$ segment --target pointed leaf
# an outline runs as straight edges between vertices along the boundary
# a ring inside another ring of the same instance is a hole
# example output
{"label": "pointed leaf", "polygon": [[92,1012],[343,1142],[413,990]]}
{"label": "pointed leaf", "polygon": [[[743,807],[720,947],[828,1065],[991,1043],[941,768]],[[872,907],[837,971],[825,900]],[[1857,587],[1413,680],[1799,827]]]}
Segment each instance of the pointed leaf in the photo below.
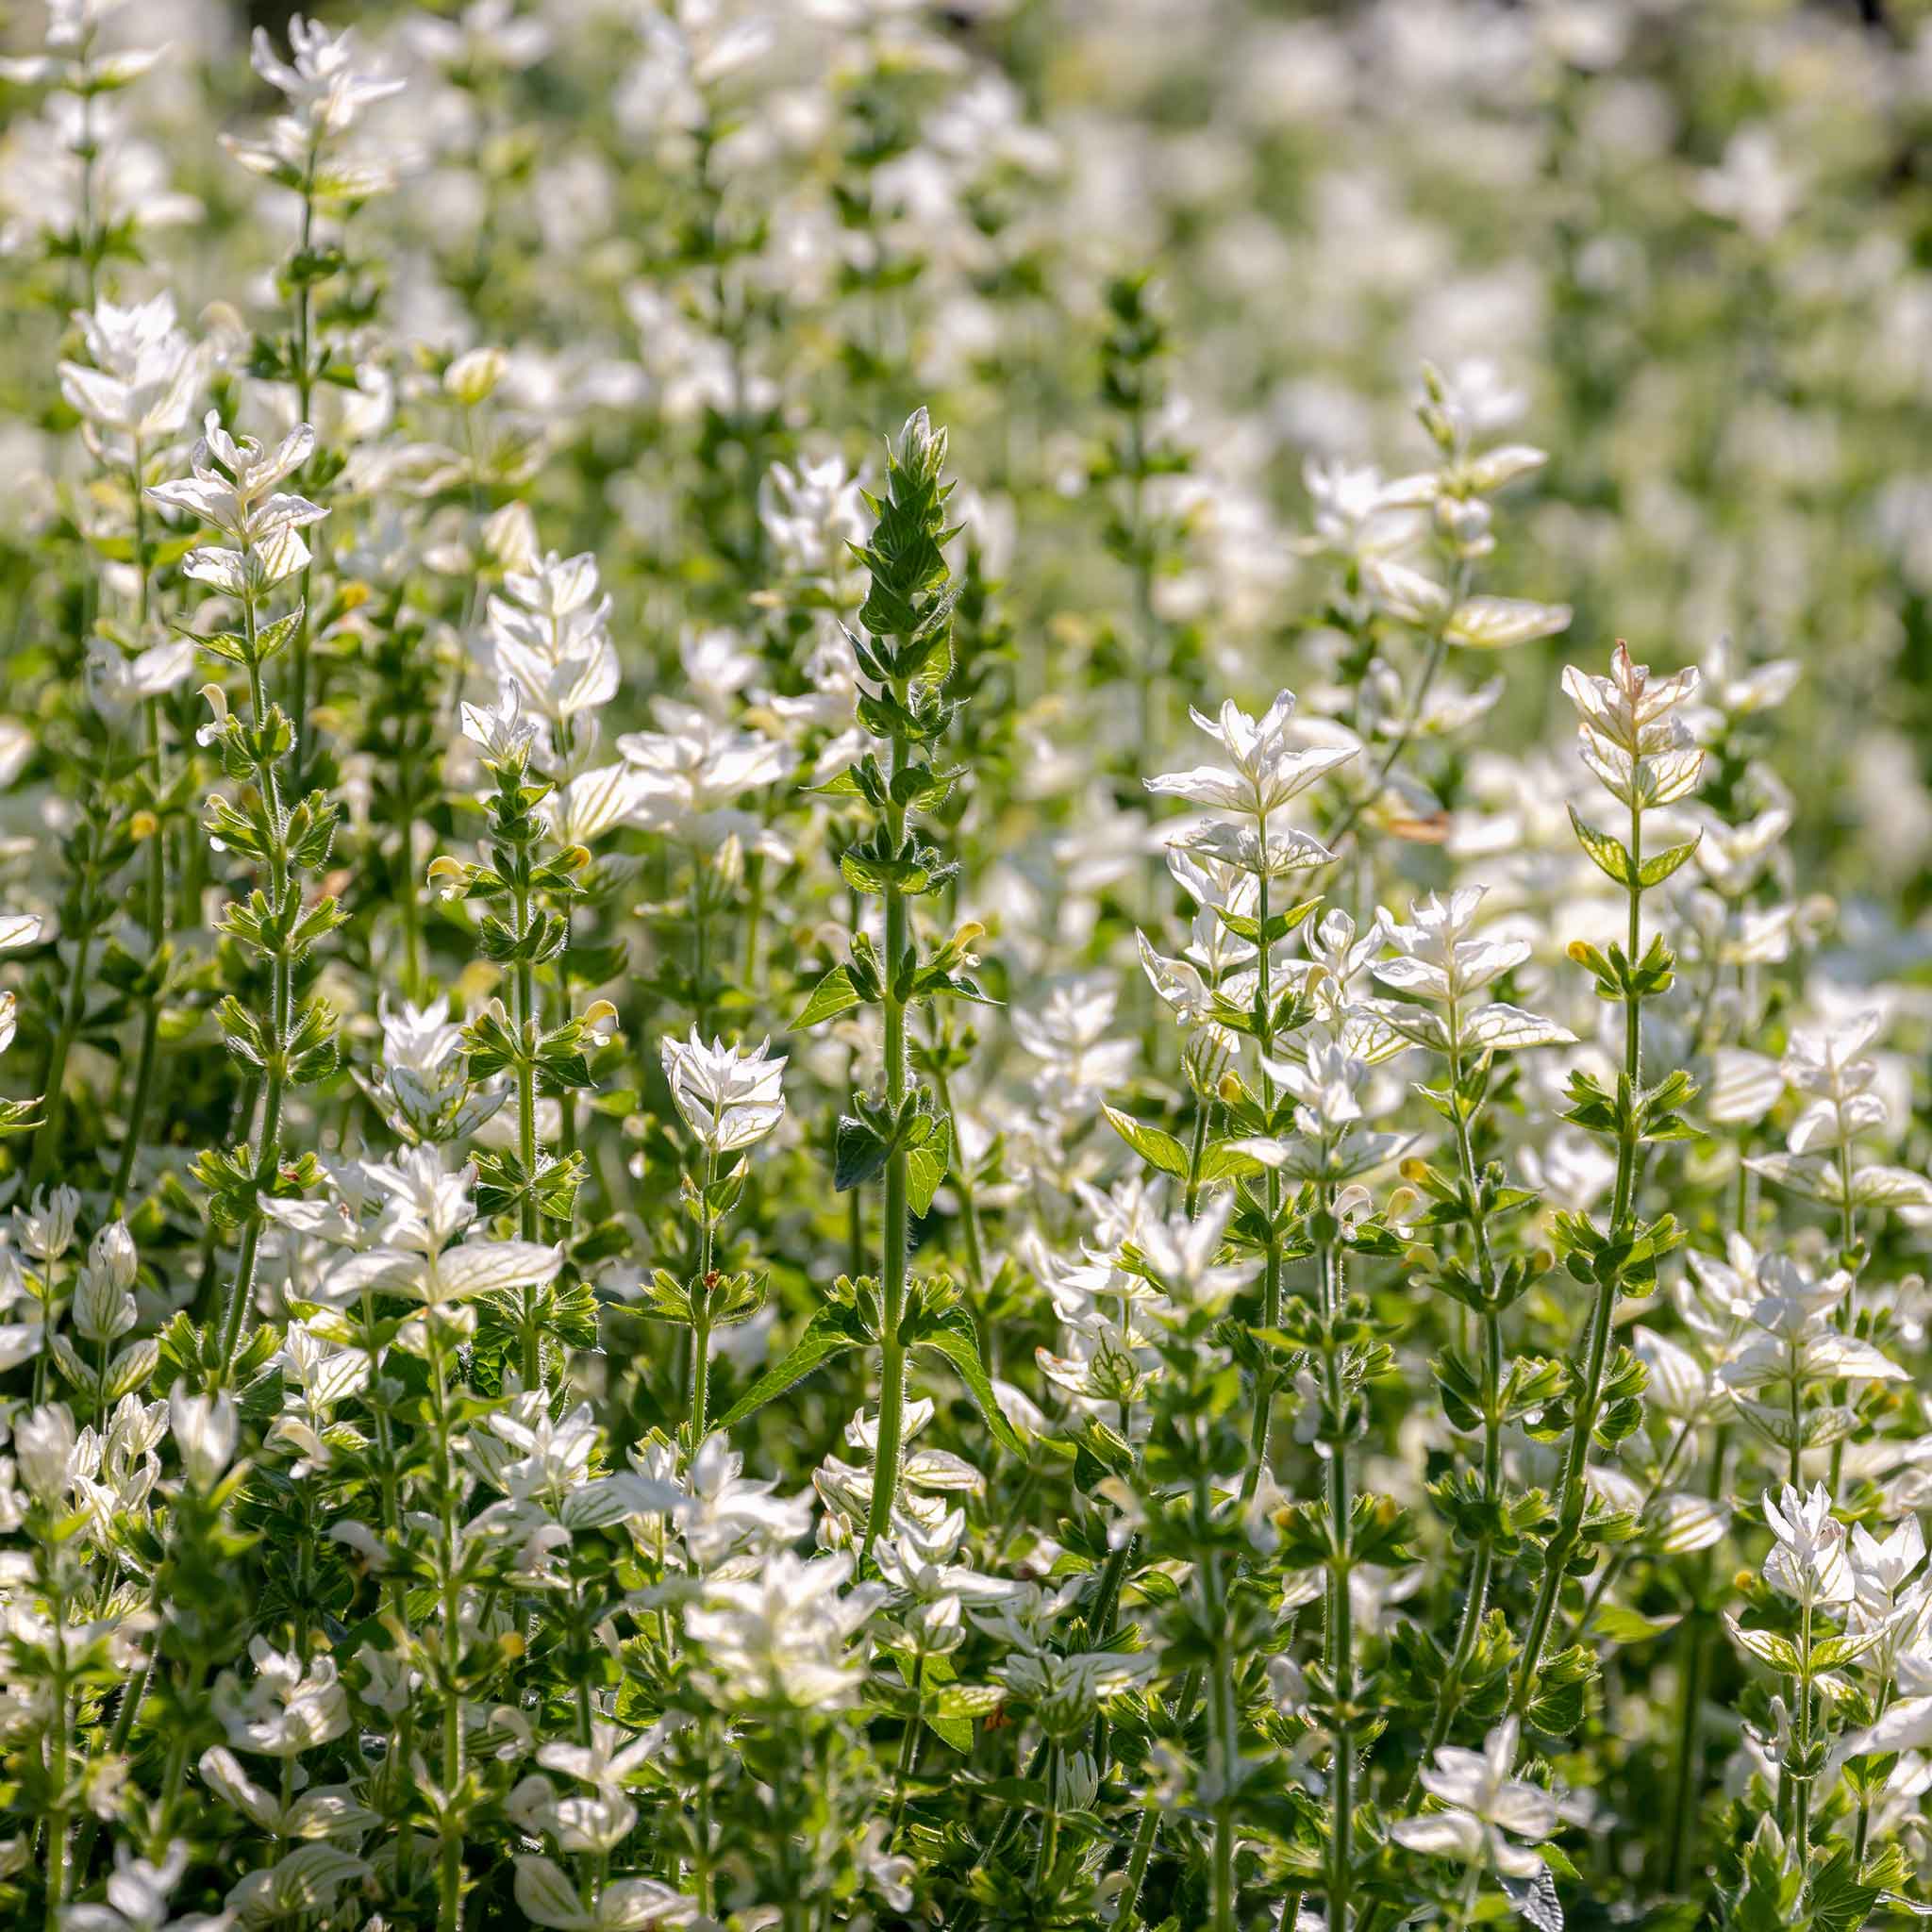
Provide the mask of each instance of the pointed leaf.
{"label": "pointed leaf", "polygon": [[938,1353],[951,1365],[968,1390],[995,1440],[1012,1455],[1025,1457],[1025,1445],[1000,1408],[990,1377],[981,1358],[977,1333],[970,1314],[957,1305],[938,1314],[934,1326],[920,1336],[916,1346]]}
{"label": "pointed leaf", "polygon": [[711,1425],[715,1432],[724,1433],[813,1373],[823,1363],[868,1340],[858,1325],[857,1311],[847,1304],[835,1304],[817,1310],[790,1352],[762,1374],[724,1416]]}

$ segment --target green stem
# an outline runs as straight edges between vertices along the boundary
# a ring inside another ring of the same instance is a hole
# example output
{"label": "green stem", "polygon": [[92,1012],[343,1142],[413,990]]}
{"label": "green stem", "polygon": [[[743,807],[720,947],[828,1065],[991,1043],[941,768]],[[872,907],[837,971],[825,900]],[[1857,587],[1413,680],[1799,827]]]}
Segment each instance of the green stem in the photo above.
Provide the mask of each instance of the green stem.
{"label": "green stem", "polygon": [[[291,964],[285,953],[277,953],[273,963],[271,1053],[255,1169],[257,1194],[246,1220],[225,1323],[221,1361],[224,1380],[232,1365],[254,1297],[256,1266],[264,1218],[259,1196],[273,1179],[281,1158],[281,1125],[291,989]],[[278,917],[287,910],[291,888],[286,821],[274,762],[265,762],[259,767],[263,802],[271,827],[270,861],[272,894]],[[268,714],[257,648],[257,613],[253,597],[243,597],[242,609],[253,719],[258,727]]]}
{"label": "green stem", "polygon": [[[905,1310],[909,1228],[907,1154],[896,1144],[886,1162],[881,1253],[881,1372],[876,1451],[870,1509],[860,1549],[861,1559],[889,1529],[897,1489],[903,1414],[905,1347],[900,1332]],[[904,1005],[897,990],[903,958],[909,945],[907,900],[896,888],[889,885],[885,893],[883,986],[885,1095],[894,1120],[907,1100],[908,1083]],[[887,811],[888,829],[896,849],[905,837],[905,809],[891,805]],[[895,777],[904,764],[905,741],[895,735],[891,743],[891,771]],[[903,707],[907,692],[902,679],[895,684],[894,695]]]}
{"label": "green stem", "polygon": [[[1559,1521],[1546,1549],[1544,1568],[1519,1665],[1510,1708],[1520,1715],[1526,1710],[1568,1563],[1576,1547],[1587,1505],[1587,1457],[1600,1399],[1617,1293],[1617,1274],[1611,1272],[1597,1287],[1591,1316],[1583,1385],[1576,1400],[1558,1488]],[[1631,1224],[1638,1153],[1638,1102],[1641,1063],[1641,995],[1627,987],[1624,999],[1625,1044],[1624,1073],[1628,1095],[1620,1134],[1611,1221],[1613,1238],[1626,1234]],[[1641,807],[1630,806],[1631,882],[1627,887],[1627,966],[1633,974],[1641,954]]]}
{"label": "green stem", "polygon": [[[1797,1719],[1797,1745],[1801,1757],[1808,1755],[1811,1740],[1812,1684],[1810,1663],[1812,1641],[1812,1606],[1807,1601],[1801,1610],[1800,1655],[1804,1667],[1800,1674]],[[1810,1775],[1807,1774],[1792,1776],[1792,1834],[1799,1871],[1807,1868],[1809,1844]]]}
{"label": "green stem", "polygon": [[747,893],[742,967],[742,982],[748,991],[756,990],[761,928],[764,911],[765,881],[765,861],[762,854],[753,854],[746,859]]}
{"label": "green stem", "polygon": [[1058,1806],[1058,1791],[1061,1782],[1062,1748],[1056,1742],[1049,1751],[1046,1780],[1048,1795],[1036,1849],[1032,1882],[1034,1891],[1039,1892],[1057,1857],[1059,1824]]}
{"label": "green stem", "polygon": [[91,924],[83,925],[75,942],[75,955],[63,998],[60,1023],[50,1050],[42,1090],[45,1097],[45,1117],[36,1136],[24,1195],[28,1201],[44,1179],[50,1163],[58,1150],[65,1108],[65,1069],[81,1020],[88,964],[94,932]]}
{"label": "green stem", "polygon": [[[295,286],[294,347],[298,424],[311,421],[312,390],[311,313],[312,295],[307,259],[311,251],[315,208],[314,181],[321,139],[319,135],[310,143],[302,191],[303,206],[298,251],[303,259]],[[305,564],[301,576],[301,602],[292,656],[292,708],[294,729],[294,768],[298,788],[308,768],[310,741],[309,710],[311,564]]]}
{"label": "green stem", "polygon": [[1234,1785],[1239,1760],[1239,1733],[1233,1682],[1233,1660],[1228,1648],[1227,1603],[1219,1552],[1209,1552],[1202,1568],[1208,1597],[1208,1612],[1215,1644],[1210,1689],[1209,1718],[1217,1790],[1213,1814],[1211,1881],[1213,1932],[1235,1932],[1236,1919]]}
{"label": "green stem", "polygon": [[[1422,1801],[1419,1774],[1446,1740],[1462,1700],[1465,1674],[1474,1653],[1493,1570],[1493,1539],[1487,1531],[1479,1536],[1472,1554],[1456,1645],[1439,1696],[1427,1737],[1407,1788],[1407,1813],[1411,1816]],[[1450,1088],[1455,1106],[1454,1122],[1459,1174],[1470,1206],[1480,1283],[1487,1302],[1495,1292],[1495,1268],[1469,1127],[1460,1104],[1462,1059],[1458,1004],[1453,997],[1448,1008]],[[1500,1313],[1487,1305],[1479,1314],[1483,1349],[1481,1374],[1484,1431],[1482,1469],[1485,1502],[1495,1505],[1501,1492],[1501,1389],[1503,1356]]]}
{"label": "green stem", "polygon": [[[949,1177],[960,1208],[961,1234],[965,1248],[968,1284],[976,1296],[983,1292],[987,1281],[981,1224],[973,1182],[961,1164],[959,1139],[956,1128],[952,1141],[952,1164]],[[936,1063],[934,1074],[935,1091],[942,1112],[950,1120],[956,1120],[947,1074]]]}
{"label": "green stem", "polygon": [[155,1083],[160,1017],[160,1002],[158,991],[145,1004],[138,1053],[136,1081],[129,1108],[127,1127],[114,1178],[112,1190],[112,1214],[117,1219],[122,1216]]}
{"label": "green stem", "polygon": [[[443,1342],[439,1335],[433,1344],[439,1463],[443,1688],[443,1745],[442,1784],[446,1802],[453,1805],[463,1775],[463,1727],[460,1688],[460,1592],[458,1580],[457,1479],[451,1450],[452,1427],[447,1365]],[[441,1834],[439,1932],[460,1932],[463,1838],[446,1818]]]}
{"label": "green stem", "polygon": [[1204,1162],[1211,1103],[1198,1094],[1191,1141],[1189,1165],[1183,1208],[1189,1221],[1196,1217],[1202,1182],[1200,1177]]}
{"label": "green stem", "polygon": [[1139,1919],[1139,1899],[1158,1833],[1160,1809],[1151,1802],[1142,1810],[1130,1854],[1122,1890],[1116,1925],[1119,1932],[1133,1932]]}
{"label": "green stem", "polygon": [[887,1834],[888,1846],[896,1840],[907,1799],[908,1782],[915,1771],[924,1724],[924,1651],[923,1645],[915,1647],[912,1679],[916,1708],[904,1727],[894,1770],[893,1791]]}
{"label": "green stem", "polygon": [[[534,1242],[540,1239],[536,1183],[541,1156],[538,1141],[535,1057],[538,1041],[533,965],[526,956],[517,959],[514,979],[515,1011],[513,1016],[519,1045],[517,1071],[518,1147],[524,1188],[519,1204],[519,1232],[523,1241]],[[525,1389],[533,1391],[541,1385],[541,1342],[537,1316],[539,1287],[530,1284],[523,1290],[522,1372]],[[532,912],[527,880],[529,853],[525,848],[517,852],[513,903],[516,929],[520,941],[529,934]]]}
{"label": "green stem", "polygon": [[699,1270],[692,1295],[693,1304],[701,1304],[706,1312],[703,1318],[693,1322],[691,1335],[692,1356],[691,1419],[691,1442],[693,1457],[708,1435],[708,1338],[710,1333],[709,1304],[711,1278],[714,1269],[715,1224],[709,1197],[716,1179],[717,1158],[714,1151],[707,1150],[700,1239]]}
{"label": "green stem", "polygon": [[[1637,1513],[1638,1523],[1642,1524],[1656,1504],[1697,1425],[1693,1420],[1681,1423],[1651,1480]],[[1630,1546],[1624,1545],[1609,1553],[1593,1579],[1576,1627],[1580,1633],[1587,1625],[1630,1556]]]}
{"label": "green stem", "polygon": [[[1332,1932],[1346,1932],[1354,1864],[1352,1848],[1354,1745],[1350,1710],[1355,1693],[1354,1641],[1351,1585],[1351,1499],[1347,1450],[1347,1392],[1332,1328],[1324,1352],[1327,1404],[1336,1428],[1328,1460],[1328,1508],[1334,1551],[1324,1641],[1325,1660],[1339,1710],[1333,1737],[1331,1777],[1331,1861],[1328,1924]],[[1322,1248],[1322,1283],[1324,1317],[1331,1325],[1339,1318],[1343,1301],[1339,1257],[1332,1240]],[[1321,1191],[1322,1212],[1332,1219],[1334,1205],[1330,1187]]]}
{"label": "green stem", "polygon": [[[1266,813],[1257,817],[1261,869],[1257,880],[1257,918],[1261,937],[1257,949],[1257,976],[1255,1002],[1257,1047],[1263,1070],[1259,1075],[1264,1104],[1272,1110],[1275,1099],[1273,1079],[1264,1070],[1274,1048],[1273,1004],[1271,987],[1270,897],[1267,869]],[[1276,1379],[1273,1367],[1265,1365],[1257,1372],[1248,1455],[1241,1493],[1243,1505],[1253,1500],[1269,1457],[1269,1439]],[[1268,1168],[1265,1184],[1268,1223],[1268,1245],[1265,1257],[1261,1326],[1272,1331],[1279,1328],[1281,1317],[1282,1257],[1277,1224],[1280,1212],[1280,1178],[1277,1169]],[[1197,1118],[1197,1140],[1203,1129]]]}
{"label": "green stem", "polygon": [[[70,1738],[70,1685],[66,1668],[67,1641],[65,1633],[67,1603],[58,1582],[50,1592],[51,1622],[57,1636],[52,1645],[51,1701],[55,1721],[50,1757],[53,1801],[46,1823],[47,1866],[45,1919],[46,1932],[58,1932],[63,1914],[69,1870],[67,1793]],[[60,1554],[56,1562],[68,1560]]]}
{"label": "green stem", "polygon": [[708,909],[703,875],[703,860],[694,862],[692,879],[692,915],[693,940],[691,993],[694,1027],[700,1036],[706,1035],[708,1024],[708,1004],[706,994],[709,974],[708,953]]}
{"label": "green stem", "polygon": [[[1678,1779],[1664,1890],[1673,1896],[1681,1890],[1692,1846],[1703,1787],[1700,1732],[1705,1687],[1708,1677],[1713,1632],[1708,1598],[1713,1565],[1710,1547],[1701,1552],[1693,1610],[1683,1625],[1684,1664],[1676,1757]],[[1715,1434],[1707,1494],[1713,1502],[1724,1494],[1727,1432],[1722,1425]]]}
{"label": "green stem", "polygon": [[1326,844],[1339,855],[1342,841],[1350,835],[1365,811],[1374,803],[1420,728],[1425,702],[1446,656],[1448,625],[1456,608],[1466,598],[1472,573],[1467,563],[1458,567],[1455,584],[1437,623],[1431,628],[1424,668],[1398,733],[1375,767],[1369,787],[1349,804],[1340,821],[1326,833]]}

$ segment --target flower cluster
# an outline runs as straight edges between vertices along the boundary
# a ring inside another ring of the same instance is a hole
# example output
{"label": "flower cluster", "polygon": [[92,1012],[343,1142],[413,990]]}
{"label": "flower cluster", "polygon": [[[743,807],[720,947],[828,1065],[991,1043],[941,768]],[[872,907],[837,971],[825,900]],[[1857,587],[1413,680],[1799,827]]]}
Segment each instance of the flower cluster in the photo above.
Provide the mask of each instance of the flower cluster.
{"label": "flower cluster", "polygon": [[1399,1],[1307,10],[1244,1],[393,1],[259,23],[238,6],[39,0],[0,27],[0,1922],[62,1932],[833,1932],[1585,1926],[1854,1932],[1932,1913],[1932,817],[1924,136],[1932,45],[1907,4]]}

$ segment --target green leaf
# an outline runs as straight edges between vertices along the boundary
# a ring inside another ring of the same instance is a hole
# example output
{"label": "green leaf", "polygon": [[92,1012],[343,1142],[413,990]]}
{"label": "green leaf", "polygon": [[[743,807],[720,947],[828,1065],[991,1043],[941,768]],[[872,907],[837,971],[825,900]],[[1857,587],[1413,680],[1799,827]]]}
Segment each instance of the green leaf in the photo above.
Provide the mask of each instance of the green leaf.
{"label": "green leaf", "polygon": [[925,1725],[949,1747],[961,1754],[971,1753],[974,1742],[974,1727],[971,1719],[929,1712],[924,1715]]}
{"label": "green leaf", "polygon": [[1701,841],[1701,832],[1692,840],[1642,861],[1639,873],[1639,885],[1647,889],[1662,882],[1683,865],[1696,850]]}
{"label": "green leaf", "polygon": [[1628,851],[1621,841],[1590,825],[1572,806],[1569,812],[1577,839],[1591,860],[1611,879],[1627,888],[1637,882],[1637,873]]}
{"label": "green leaf", "polygon": [[996,1441],[1012,1455],[1025,1457],[1025,1445],[998,1406],[988,1373],[981,1359],[977,1332],[968,1310],[957,1305],[937,1314],[933,1326],[921,1336],[914,1346],[938,1353],[950,1364],[965,1385]]}
{"label": "green leaf", "polygon": [[908,1150],[907,1159],[908,1201],[914,1214],[923,1217],[929,1211],[933,1198],[948,1169],[952,1142],[950,1119],[941,1118],[933,1132],[924,1143]]}
{"label": "green leaf", "polygon": [[817,1310],[790,1352],[776,1363],[770,1365],[726,1413],[711,1425],[714,1432],[724,1433],[808,1376],[829,1359],[852,1348],[862,1346],[869,1340],[859,1324],[857,1310],[848,1304],[835,1304]]}
{"label": "green leaf", "polygon": [[1262,1164],[1251,1156],[1241,1152],[1230,1144],[1224,1142],[1208,1146],[1204,1152],[1198,1177],[1205,1184],[1225,1179],[1248,1178],[1263,1173]]}
{"label": "green leaf", "polygon": [[885,1168],[891,1150],[891,1141],[879,1135],[866,1121],[850,1115],[840,1118],[836,1133],[834,1188],[837,1192],[845,1192],[876,1177]]}
{"label": "green leaf", "polygon": [[936,1701],[939,1713],[945,1717],[965,1720],[990,1715],[1005,1702],[1008,1693],[1003,1686],[958,1683],[945,1686],[939,1693]]}
{"label": "green leaf", "polygon": [[1592,1632],[1620,1646],[1634,1645],[1660,1635],[1675,1626],[1681,1620],[1677,1614],[1648,1617],[1632,1608],[1612,1603],[1605,1603],[1599,1607],[1590,1624]]}
{"label": "green leaf", "polygon": [[802,1030],[861,1004],[861,996],[853,982],[850,966],[841,963],[829,971],[817,982],[804,1008],[792,1022],[791,1030]]}
{"label": "green leaf", "polygon": [[305,615],[305,607],[299,602],[293,610],[258,632],[255,642],[257,662],[265,663],[283,649],[294,635]]}
{"label": "green leaf", "polygon": [[1191,1172],[1188,1152],[1176,1138],[1161,1129],[1141,1124],[1109,1106],[1103,1106],[1103,1113],[1109,1124],[1131,1147],[1158,1170],[1179,1176],[1185,1176]]}

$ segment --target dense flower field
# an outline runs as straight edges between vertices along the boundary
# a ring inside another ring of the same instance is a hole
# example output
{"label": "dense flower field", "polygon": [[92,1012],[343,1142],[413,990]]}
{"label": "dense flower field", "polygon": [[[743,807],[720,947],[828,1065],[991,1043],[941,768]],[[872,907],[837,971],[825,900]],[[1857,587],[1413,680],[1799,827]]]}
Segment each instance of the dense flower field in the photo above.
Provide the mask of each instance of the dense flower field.
{"label": "dense flower field", "polygon": [[0,70],[0,1911],[49,1932],[1019,1928],[1350,1932],[1495,1924],[1840,1932],[1932,1915],[1932,42],[1911,6],[1757,0],[1386,0],[1312,12],[1246,0],[515,0],[253,11],[207,0],[55,0],[8,24]]}

